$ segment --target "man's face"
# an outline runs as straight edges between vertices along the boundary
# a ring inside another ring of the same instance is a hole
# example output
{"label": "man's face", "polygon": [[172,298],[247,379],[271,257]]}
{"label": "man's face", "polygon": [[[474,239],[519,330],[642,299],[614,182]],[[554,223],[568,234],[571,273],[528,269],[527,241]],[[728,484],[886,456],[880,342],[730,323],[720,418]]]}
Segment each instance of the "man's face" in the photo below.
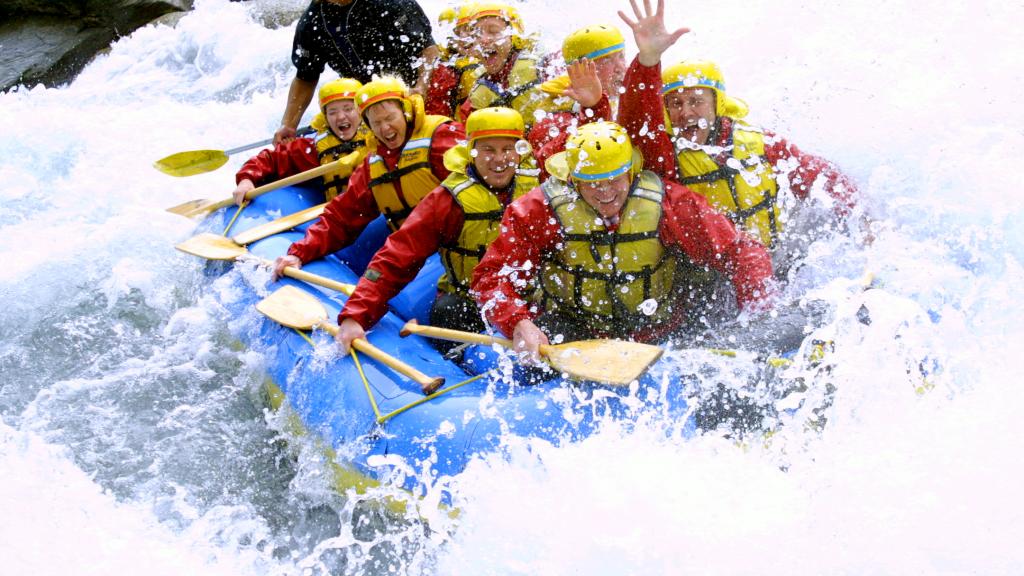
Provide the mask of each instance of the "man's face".
{"label": "man's face", "polygon": [[358,109],[353,100],[347,99],[333,101],[327,104],[325,108],[325,115],[329,126],[332,132],[342,140],[347,141],[352,140],[358,129],[361,120],[358,113]]}
{"label": "man's face", "polygon": [[632,176],[628,173],[609,180],[594,182],[576,181],[575,186],[581,197],[604,218],[609,219],[613,218],[619,214],[625,204],[630,188]]}
{"label": "man's face", "polygon": [[401,104],[395,100],[384,100],[369,107],[365,114],[368,125],[379,142],[383,144],[389,149],[397,149],[405,142],[407,123]]}
{"label": "man's face", "polygon": [[506,187],[512,182],[521,159],[521,155],[516,151],[516,138],[495,136],[477,139],[473,145],[474,158],[473,162],[477,172],[491,189],[501,189]]}
{"label": "man's face", "polygon": [[664,105],[677,135],[697,144],[706,144],[708,137],[716,119],[716,104],[714,91],[708,88],[698,87],[692,87],[669,93],[664,98]]}
{"label": "man's face", "polygon": [[454,28],[449,45],[456,51],[458,55],[464,57],[473,55],[472,51],[475,39],[475,29],[473,24],[464,24]]}
{"label": "man's face", "polygon": [[626,70],[626,62],[623,52],[619,52],[595,61],[596,71],[605,92],[611,96],[618,95],[619,91],[622,86]]}
{"label": "man's face", "polygon": [[497,73],[505,63],[511,51],[511,28],[503,19],[496,16],[486,16],[476,21],[475,26],[476,43],[474,49],[477,57],[489,73]]}

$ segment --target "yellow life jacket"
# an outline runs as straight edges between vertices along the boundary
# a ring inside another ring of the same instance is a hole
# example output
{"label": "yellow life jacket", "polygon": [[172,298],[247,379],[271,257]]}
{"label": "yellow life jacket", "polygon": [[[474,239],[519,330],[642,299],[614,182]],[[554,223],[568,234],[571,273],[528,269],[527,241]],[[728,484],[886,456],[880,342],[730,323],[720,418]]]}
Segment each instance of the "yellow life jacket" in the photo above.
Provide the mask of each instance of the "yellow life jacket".
{"label": "yellow life jacket", "polygon": [[714,158],[702,149],[684,148],[677,153],[677,164],[683,184],[706,198],[710,204],[728,216],[739,228],[750,232],[766,246],[771,247],[783,226],[778,200],[778,187],[770,164],[764,154],[764,138],[762,133],[749,125],[734,122],[732,131],[722,157]]}
{"label": "yellow life jacket", "polygon": [[325,201],[329,201],[344,192],[352,172],[362,161],[366,154],[366,127],[361,124],[352,140],[348,141],[341,140],[328,128],[319,131],[314,135],[314,140],[318,158],[321,165],[335,161],[354,152],[360,152],[351,162],[347,162],[341,165],[338,170],[323,175],[325,197]]}
{"label": "yellow life jacket", "polygon": [[[455,244],[440,246],[439,254],[446,273],[439,279],[438,288],[449,293],[456,292],[468,294],[473,272],[489,246],[497,237],[500,231],[500,223],[505,209],[496,194],[480,181],[468,175],[469,165],[461,171],[453,171],[442,184],[452,195],[464,212],[464,225]],[[537,170],[531,169],[532,157],[521,163],[513,181],[512,201],[519,198],[538,185]]]}
{"label": "yellow life jacket", "polygon": [[449,107],[454,118],[463,102],[467,99],[477,80],[483,73],[483,66],[475,60],[468,58],[463,58],[458,60],[452,65],[456,78],[456,88],[450,96]]}
{"label": "yellow life jacket", "polygon": [[[415,122],[412,131],[400,155],[396,169],[390,172],[382,157],[377,154],[369,155],[369,185],[380,212],[385,215],[391,231],[396,231],[416,206],[428,193],[439,185],[440,181],[432,172],[429,157],[433,135],[437,128],[451,120],[447,117],[436,115],[425,115],[422,111],[422,100],[414,113]],[[402,194],[400,194],[394,183],[397,179]]]}
{"label": "yellow life jacket", "polygon": [[581,318],[594,330],[609,333],[621,332],[624,326],[629,331],[658,324],[671,317],[678,295],[676,284],[677,255],[664,247],[659,236],[659,225],[662,215],[663,183],[651,171],[641,171],[634,180],[616,231],[608,231],[598,213],[562,180],[550,178],[541,186],[563,231],[564,241],[561,248],[542,262],[539,275],[539,289],[543,307],[549,311],[557,311]]}
{"label": "yellow life jacket", "polygon": [[521,114],[528,127],[536,121],[536,111],[546,112],[571,111],[573,100],[548,93],[540,88],[542,82],[538,72],[539,66],[536,58],[517,55],[508,77],[508,88],[503,88],[488,78],[485,73],[477,78],[468,97],[474,110],[497,106],[513,108]]}

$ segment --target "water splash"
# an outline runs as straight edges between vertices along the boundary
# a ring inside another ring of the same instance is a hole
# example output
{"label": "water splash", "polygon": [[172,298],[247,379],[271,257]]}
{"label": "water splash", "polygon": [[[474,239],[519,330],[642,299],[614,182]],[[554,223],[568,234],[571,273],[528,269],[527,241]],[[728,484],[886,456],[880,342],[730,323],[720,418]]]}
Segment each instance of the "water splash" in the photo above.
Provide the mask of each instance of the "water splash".
{"label": "water splash", "polygon": [[[1024,136],[1020,47],[1012,47],[1022,8],[1008,4],[952,5],[930,14],[908,1],[880,10],[850,5],[754,5],[732,1],[686,15],[668,5],[669,18],[693,29],[666,58],[709,57],[722,64],[731,94],[749,102],[753,120],[838,163],[859,182],[876,240],[865,249],[841,235],[809,244],[803,266],[792,272],[789,293],[827,302],[829,320],[812,336],[831,344],[825,363],[800,359],[785,375],[794,386],[769,438],[706,435],[688,440],[667,415],[645,414],[629,425],[611,421],[599,435],[578,444],[558,447],[510,436],[502,453],[474,462],[463,476],[446,480],[463,513],[453,520],[424,505],[399,514],[381,512],[377,502],[406,496],[384,487],[365,496],[332,492],[317,447],[284,440],[288,423],[263,411],[261,357],[235,348],[229,331],[257,319],[228,318],[216,300],[229,298],[236,272],[211,285],[203,265],[170,249],[195,226],[162,209],[189,199],[227,195],[241,156],[219,172],[173,181],[151,169],[150,162],[173,151],[228,147],[266,138],[276,127],[290,78],[291,29],[266,29],[261,22],[303,8],[303,0],[242,3],[202,0],[174,28],[153,25],[121,40],[64,89],[24,88],[1,96],[0,186],[0,302],[0,456],[8,473],[0,480],[1,540],[18,553],[4,556],[3,573],[78,573],[85,564],[107,573],[188,571],[196,574],[453,573],[964,573],[1018,573],[1024,562],[1012,538],[1023,531],[1013,455],[1021,451],[1017,404],[1023,322],[1024,196],[1012,192]],[[548,51],[583,21],[577,9],[527,1],[517,5]],[[741,387],[755,360],[704,379]],[[616,23],[617,2],[600,2],[587,11],[594,19]],[[865,292],[857,283],[867,270],[883,284]],[[660,394],[695,394],[666,380]],[[428,15],[439,14],[443,2],[426,1]],[[967,46],[932,39],[971,37]]]}

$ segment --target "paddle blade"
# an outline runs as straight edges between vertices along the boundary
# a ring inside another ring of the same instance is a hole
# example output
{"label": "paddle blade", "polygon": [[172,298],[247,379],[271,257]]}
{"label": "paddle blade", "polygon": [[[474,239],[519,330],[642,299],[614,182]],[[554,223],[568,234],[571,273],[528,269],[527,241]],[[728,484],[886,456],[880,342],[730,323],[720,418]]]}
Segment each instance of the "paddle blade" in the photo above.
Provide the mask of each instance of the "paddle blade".
{"label": "paddle blade", "polygon": [[211,233],[202,233],[176,245],[175,248],[180,251],[209,260],[233,260],[247,252],[246,248],[235,243],[232,239]]}
{"label": "paddle blade", "polygon": [[166,209],[168,212],[190,218],[206,215],[220,207],[216,201],[204,199],[196,199]]}
{"label": "paddle blade", "polygon": [[279,289],[256,305],[257,310],[269,318],[287,327],[303,330],[310,330],[326,321],[327,313],[322,303],[310,294],[294,286],[288,285]]}
{"label": "paddle blade", "polygon": [[553,368],[569,375],[573,378],[615,385],[625,386],[642,375],[647,368],[661,356],[663,349],[652,345],[616,340],[585,340],[547,347],[544,352],[547,359]]}
{"label": "paddle blade", "polygon": [[185,177],[208,172],[218,169],[228,161],[229,157],[223,150],[196,150],[176,153],[154,162],[153,166],[157,169],[166,174],[177,177]]}

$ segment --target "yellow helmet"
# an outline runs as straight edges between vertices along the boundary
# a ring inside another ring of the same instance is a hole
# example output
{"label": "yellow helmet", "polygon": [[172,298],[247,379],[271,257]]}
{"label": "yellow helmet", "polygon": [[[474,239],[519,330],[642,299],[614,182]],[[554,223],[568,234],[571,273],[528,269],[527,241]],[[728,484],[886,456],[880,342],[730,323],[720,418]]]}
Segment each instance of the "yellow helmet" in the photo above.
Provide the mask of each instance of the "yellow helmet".
{"label": "yellow helmet", "polygon": [[386,100],[398,100],[409,120],[412,116],[412,103],[409,97],[409,90],[401,79],[393,77],[375,77],[372,81],[362,86],[357,92],[355,98],[361,116],[365,116],[366,110],[373,105]]}
{"label": "yellow helmet", "polygon": [[470,4],[464,17],[466,23],[490,16],[498,17],[502,19],[512,27],[517,33],[522,34],[524,31],[523,21],[517,9],[509,5],[500,3],[477,3]]}
{"label": "yellow helmet", "polygon": [[624,51],[625,43],[623,35],[616,27],[611,25],[600,24],[588,26],[575,31],[565,38],[562,45],[562,54],[566,64],[570,64],[582,58],[586,58],[592,61]]}
{"label": "yellow helmet", "polygon": [[469,23],[473,14],[477,9],[478,4],[474,2],[470,2],[462,5],[456,8],[447,8],[442,11],[438,18],[439,23],[446,24],[450,24],[456,29]]}
{"label": "yellow helmet", "polygon": [[345,99],[355,99],[356,93],[362,86],[362,83],[357,80],[349,78],[338,78],[323,85],[319,90],[318,94],[321,111],[325,111],[326,105],[333,101]]}
{"label": "yellow helmet", "polygon": [[520,113],[513,109],[505,107],[489,107],[475,111],[468,116],[465,127],[470,146],[479,138],[494,137],[509,137],[523,140],[525,131],[525,123]]}
{"label": "yellow helmet", "polygon": [[672,92],[693,87],[707,87],[713,90],[716,96],[716,115],[737,118],[742,118],[748,113],[749,109],[746,103],[739,99],[731,97],[727,94],[724,81],[724,77],[719,67],[711,61],[684,61],[668,67],[662,71],[662,92],[663,96]]}
{"label": "yellow helmet", "polygon": [[574,179],[589,182],[609,180],[625,174],[637,174],[642,167],[642,157],[633,147],[625,129],[616,123],[607,121],[598,121],[579,127],[576,133],[567,139],[565,151],[551,156],[545,164],[545,168],[553,176],[562,180]]}
{"label": "yellow helmet", "polygon": [[456,21],[456,25],[462,21],[467,24],[489,16],[501,18],[514,30],[511,39],[513,47],[521,50],[527,48],[531,45],[531,41],[524,36],[525,28],[521,17],[517,9],[512,6],[501,3],[476,3],[469,6],[464,17]]}

